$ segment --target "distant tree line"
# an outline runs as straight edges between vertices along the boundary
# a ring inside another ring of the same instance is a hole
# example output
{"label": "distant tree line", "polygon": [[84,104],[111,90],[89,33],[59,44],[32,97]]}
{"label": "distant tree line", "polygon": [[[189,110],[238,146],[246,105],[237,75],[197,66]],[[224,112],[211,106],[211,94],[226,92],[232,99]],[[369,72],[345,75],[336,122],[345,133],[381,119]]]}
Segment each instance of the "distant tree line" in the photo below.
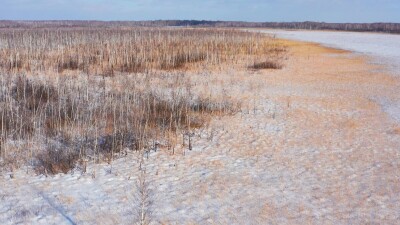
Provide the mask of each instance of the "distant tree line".
{"label": "distant tree line", "polygon": [[165,20],[143,21],[81,21],[73,20],[75,21],[68,20],[46,21],[14,21],[4,20],[0,22],[0,28],[52,28],[91,27],[99,28],[100,27],[133,27],[142,26],[149,27],[172,26],[207,27],[239,27],[262,28],[289,29],[325,30],[349,31],[368,32],[400,33],[400,23],[336,23],[314,22],[307,21],[305,22],[252,22],[230,21],[217,21],[195,20]]}

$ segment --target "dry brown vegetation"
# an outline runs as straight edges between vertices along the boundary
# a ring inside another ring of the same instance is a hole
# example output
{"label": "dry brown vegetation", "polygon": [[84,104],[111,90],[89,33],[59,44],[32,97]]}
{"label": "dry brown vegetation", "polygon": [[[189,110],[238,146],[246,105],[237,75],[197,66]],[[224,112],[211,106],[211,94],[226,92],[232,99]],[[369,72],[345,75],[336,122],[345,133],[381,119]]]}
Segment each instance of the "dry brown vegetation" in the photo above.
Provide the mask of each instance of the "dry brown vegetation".
{"label": "dry brown vegetation", "polygon": [[[231,30],[205,29],[155,29],[146,28],[124,29],[120,28],[86,29],[73,29],[6,29],[0,31],[0,147],[1,163],[13,167],[28,163],[39,173],[52,173],[67,172],[78,164],[90,160],[97,162],[103,160],[112,161],[116,154],[123,154],[128,150],[145,151],[156,150],[160,145],[171,151],[177,143],[178,134],[190,135],[193,130],[203,127],[211,115],[234,113],[240,105],[222,96],[201,95],[194,90],[194,84],[190,80],[190,75],[206,69],[211,70],[222,65],[237,66],[245,69],[254,65],[254,69],[269,68],[278,68],[284,48],[271,38],[264,35]],[[265,61],[272,65],[264,66]]]}
{"label": "dry brown vegetation", "polygon": [[258,70],[261,69],[281,69],[283,66],[281,62],[280,61],[272,60],[268,60],[263,62],[258,63],[254,63],[253,65],[248,68]]}
{"label": "dry brown vegetation", "polygon": [[1,48],[0,57],[0,68],[7,73],[32,72],[40,72],[61,73],[66,70],[77,70],[86,74],[103,75],[110,76],[117,72],[135,73],[142,72],[152,72],[156,70],[168,70],[181,69],[189,64],[200,62],[204,65],[218,65],[224,62],[236,63],[246,56],[261,56],[266,54],[270,57],[282,50],[280,46],[272,45],[265,36],[232,30],[200,29],[110,29],[88,29],[56,30],[26,30],[0,31]]}

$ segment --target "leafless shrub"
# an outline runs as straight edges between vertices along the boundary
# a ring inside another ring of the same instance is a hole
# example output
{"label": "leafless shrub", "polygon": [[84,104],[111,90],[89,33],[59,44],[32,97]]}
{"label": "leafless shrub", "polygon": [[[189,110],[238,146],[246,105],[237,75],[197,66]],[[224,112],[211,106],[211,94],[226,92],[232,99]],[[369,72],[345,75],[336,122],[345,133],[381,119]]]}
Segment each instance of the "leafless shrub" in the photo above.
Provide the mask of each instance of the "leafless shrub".
{"label": "leafless shrub", "polygon": [[140,170],[136,186],[135,199],[135,207],[137,215],[136,218],[136,224],[141,225],[146,225],[150,224],[151,220],[151,215],[152,195],[151,190],[149,187],[149,182],[147,179],[146,174],[146,170]]}
{"label": "leafless shrub", "polygon": [[49,174],[66,173],[75,167],[75,165],[79,158],[79,155],[75,152],[67,150],[69,149],[52,146],[47,146],[47,150],[37,155],[36,160],[37,158],[36,166],[35,168],[37,173],[44,174]]}

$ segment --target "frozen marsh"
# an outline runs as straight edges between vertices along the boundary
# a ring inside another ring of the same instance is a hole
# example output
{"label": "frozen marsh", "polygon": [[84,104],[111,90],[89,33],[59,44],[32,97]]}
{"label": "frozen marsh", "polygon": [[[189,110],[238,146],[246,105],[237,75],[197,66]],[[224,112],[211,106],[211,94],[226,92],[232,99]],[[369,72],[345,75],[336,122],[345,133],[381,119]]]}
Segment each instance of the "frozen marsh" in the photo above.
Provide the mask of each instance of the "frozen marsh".
{"label": "frozen marsh", "polygon": [[[32,169],[24,167],[0,174],[0,224],[132,224],[139,221],[140,206],[144,206],[150,224],[397,224],[400,219],[400,126],[383,111],[390,112],[384,106],[392,106],[396,98],[399,85],[398,79],[382,72],[379,66],[368,64],[362,54],[353,54],[308,43],[288,42],[290,54],[281,70],[238,70],[228,67],[215,74],[197,74],[189,77],[195,87],[207,87],[215,93],[223,93],[226,99],[242,102],[241,110],[231,115],[215,116],[211,118],[209,126],[197,130],[192,138],[193,148],[189,151],[188,140],[181,138],[173,150],[161,146],[156,150],[149,150],[145,155],[140,152],[129,151],[126,155],[109,162],[89,163],[84,173],[78,167],[65,174],[48,175],[36,175]],[[146,178],[147,184],[142,185],[141,174]]]}

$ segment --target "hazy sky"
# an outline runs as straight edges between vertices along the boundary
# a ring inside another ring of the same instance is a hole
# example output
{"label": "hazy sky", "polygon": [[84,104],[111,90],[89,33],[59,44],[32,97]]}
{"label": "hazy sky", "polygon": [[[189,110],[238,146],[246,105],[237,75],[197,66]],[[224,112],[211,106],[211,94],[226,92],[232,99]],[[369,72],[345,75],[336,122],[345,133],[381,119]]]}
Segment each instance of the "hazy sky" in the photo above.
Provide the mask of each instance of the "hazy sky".
{"label": "hazy sky", "polygon": [[238,20],[243,21],[303,21],[307,20],[333,22],[400,22],[400,0],[190,0],[76,0],[0,0],[0,19],[21,19],[36,20],[59,19],[108,20],[145,20],[170,19]]}

